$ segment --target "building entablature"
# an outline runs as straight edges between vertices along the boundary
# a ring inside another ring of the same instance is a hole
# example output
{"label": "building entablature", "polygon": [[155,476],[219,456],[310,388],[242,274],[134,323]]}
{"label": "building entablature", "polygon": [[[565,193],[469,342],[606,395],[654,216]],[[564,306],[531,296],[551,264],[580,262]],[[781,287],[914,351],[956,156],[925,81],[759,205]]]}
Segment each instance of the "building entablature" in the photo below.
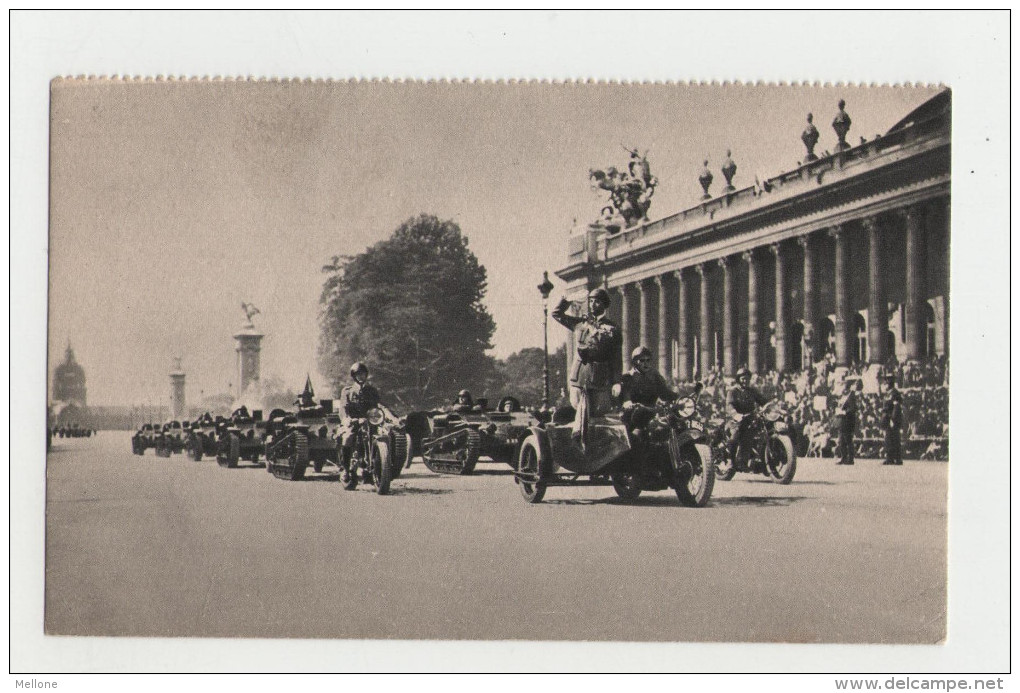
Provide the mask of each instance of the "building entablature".
{"label": "building entablature", "polygon": [[609,236],[596,226],[568,239],[568,263],[556,272],[566,283],[568,292],[575,292],[594,284],[617,286],[792,238],[948,195],[950,178],[950,136],[948,118],[936,118],[899,128],[882,137],[804,165],[760,184],[718,196],[681,212]]}

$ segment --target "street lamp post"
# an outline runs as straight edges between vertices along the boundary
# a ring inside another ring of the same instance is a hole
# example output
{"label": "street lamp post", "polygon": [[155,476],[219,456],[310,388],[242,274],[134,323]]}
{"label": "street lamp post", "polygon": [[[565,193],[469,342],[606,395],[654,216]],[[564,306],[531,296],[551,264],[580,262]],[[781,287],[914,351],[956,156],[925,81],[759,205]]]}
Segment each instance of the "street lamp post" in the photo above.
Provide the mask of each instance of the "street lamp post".
{"label": "street lamp post", "polygon": [[543,282],[537,287],[542,295],[543,305],[543,335],[544,339],[543,388],[543,411],[548,411],[549,407],[549,366],[548,343],[548,298],[554,286],[550,281],[548,277],[548,271],[543,272]]}

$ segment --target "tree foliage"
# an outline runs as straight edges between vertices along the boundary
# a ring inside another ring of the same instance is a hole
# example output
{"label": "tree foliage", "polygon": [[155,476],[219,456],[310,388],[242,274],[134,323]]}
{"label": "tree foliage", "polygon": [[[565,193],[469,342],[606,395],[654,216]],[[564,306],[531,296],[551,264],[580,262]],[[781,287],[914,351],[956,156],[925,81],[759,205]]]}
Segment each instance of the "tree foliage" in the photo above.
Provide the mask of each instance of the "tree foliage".
{"label": "tree foliage", "polygon": [[[486,390],[491,404],[495,405],[499,397],[511,395],[517,398],[526,406],[539,406],[542,402],[544,385],[543,380],[544,351],[537,347],[527,347],[509,356],[504,360],[497,360],[495,364],[495,373]],[[566,348],[562,346],[549,355],[549,372],[550,404],[556,404],[565,383],[566,363]]]}
{"label": "tree foliage", "polygon": [[425,214],[407,220],[387,239],[352,257],[335,257],[323,270],[326,276],[321,297],[319,370],[332,382],[336,394],[349,379],[349,366],[355,361],[366,361],[385,401],[394,402],[406,408],[426,408],[448,402],[457,389],[480,387],[492,377],[493,360],[487,354],[496,325],[482,302],[486,291],[486,270],[468,248],[468,243],[456,223]]}

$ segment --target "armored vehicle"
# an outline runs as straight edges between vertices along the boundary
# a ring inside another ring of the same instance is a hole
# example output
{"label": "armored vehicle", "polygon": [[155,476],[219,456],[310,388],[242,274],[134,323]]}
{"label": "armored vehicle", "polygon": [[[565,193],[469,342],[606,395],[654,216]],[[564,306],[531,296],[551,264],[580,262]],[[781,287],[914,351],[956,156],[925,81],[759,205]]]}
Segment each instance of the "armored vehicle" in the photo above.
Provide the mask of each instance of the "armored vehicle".
{"label": "armored vehicle", "polygon": [[159,427],[147,422],[132,436],[132,452],[136,455],[144,455],[145,450],[155,447],[155,441]]}
{"label": "armored vehicle", "polygon": [[265,449],[266,424],[262,419],[262,410],[255,410],[250,414],[244,406],[233,413],[229,419],[221,423],[217,431],[217,462],[221,467],[236,468],[240,459],[256,462]]}
{"label": "armored vehicle", "polygon": [[225,421],[221,416],[214,419],[208,412],[192,423],[187,433],[185,443],[188,457],[195,461],[200,461],[206,456],[210,457],[216,456],[218,448],[217,433],[217,424]]}
{"label": "armored vehicle", "polygon": [[175,420],[165,423],[162,427],[160,434],[156,437],[155,444],[155,452],[157,456],[169,458],[172,454],[184,451],[184,429],[181,422]]}
{"label": "armored vehicle", "polygon": [[338,436],[341,423],[340,417],[333,409],[333,400],[323,398],[317,406],[307,404],[300,407],[296,413],[289,413],[282,410],[275,410],[270,414],[265,449],[267,470],[277,478],[288,480],[299,480],[303,478],[310,462],[316,472],[321,472],[326,462],[339,467]]}
{"label": "armored vehicle", "polygon": [[[511,397],[504,397],[496,411],[488,409],[486,400],[482,399],[469,411],[454,411],[427,415],[428,432],[421,439],[421,454],[426,467],[433,472],[466,475],[472,473],[480,456],[486,456],[495,461],[515,467],[521,442],[531,428],[540,423],[540,417],[535,413],[523,411],[518,401]],[[408,416],[408,430],[422,428],[420,416]]]}

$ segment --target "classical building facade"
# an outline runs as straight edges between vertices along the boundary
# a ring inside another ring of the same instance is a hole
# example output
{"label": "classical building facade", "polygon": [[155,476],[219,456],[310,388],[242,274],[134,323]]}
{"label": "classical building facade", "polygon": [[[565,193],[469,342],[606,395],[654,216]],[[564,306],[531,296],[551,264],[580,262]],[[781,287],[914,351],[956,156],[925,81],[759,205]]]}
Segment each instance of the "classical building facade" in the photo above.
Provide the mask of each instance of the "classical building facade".
{"label": "classical building facade", "polygon": [[612,291],[611,316],[623,326],[625,354],[640,343],[657,353],[660,372],[686,381],[717,367],[730,376],[743,364],[753,372],[798,370],[831,351],[838,365],[887,362],[888,358],[917,359],[949,353],[949,286],[951,98],[947,89],[913,111],[882,136],[853,146],[845,143],[849,122],[842,103],[833,125],[838,138],[834,154],[816,158],[812,151],[819,133],[810,122],[802,137],[809,152],[803,165],[757,185],[738,189],[731,186],[734,166],[728,156],[723,172],[727,185],[717,196],[709,193],[712,175],[701,172],[705,196],[697,206],[611,234],[596,224],[570,237],[566,264],[555,273],[566,283],[568,298],[581,301],[588,290],[601,286]]}

